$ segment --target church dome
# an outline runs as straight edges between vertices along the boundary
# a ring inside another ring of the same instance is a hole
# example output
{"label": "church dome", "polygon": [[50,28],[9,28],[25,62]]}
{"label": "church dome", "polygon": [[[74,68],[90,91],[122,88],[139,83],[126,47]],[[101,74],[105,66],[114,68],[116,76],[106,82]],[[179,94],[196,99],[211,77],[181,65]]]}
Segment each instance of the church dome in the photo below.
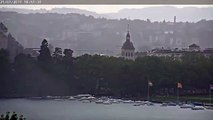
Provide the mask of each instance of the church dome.
{"label": "church dome", "polygon": [[135,50],[133,43],[130,41],[130,36],[129,29],[126,36],[126,41],[124,43],[122,47],[122,49],[133,50]]}
{"label": "church dome", "polygon": [[125,41],[122,47],[122,49],[134,50],[135,49],[133,43],[130,41]]}

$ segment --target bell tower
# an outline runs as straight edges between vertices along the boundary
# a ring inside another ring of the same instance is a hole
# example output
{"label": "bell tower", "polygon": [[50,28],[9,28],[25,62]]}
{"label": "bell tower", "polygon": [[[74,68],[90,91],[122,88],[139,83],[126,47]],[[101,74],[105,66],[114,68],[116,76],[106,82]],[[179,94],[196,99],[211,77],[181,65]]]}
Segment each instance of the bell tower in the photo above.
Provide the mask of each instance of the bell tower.
{"label": "bell tower", "polygon": [[135,60],[135,49],[133,44],[130,39],[129,25],[128,23],[127,30],[126,39],[124,43],[123,44],[122,48],[121,49],[121,57],[125,58],[126,59]]}

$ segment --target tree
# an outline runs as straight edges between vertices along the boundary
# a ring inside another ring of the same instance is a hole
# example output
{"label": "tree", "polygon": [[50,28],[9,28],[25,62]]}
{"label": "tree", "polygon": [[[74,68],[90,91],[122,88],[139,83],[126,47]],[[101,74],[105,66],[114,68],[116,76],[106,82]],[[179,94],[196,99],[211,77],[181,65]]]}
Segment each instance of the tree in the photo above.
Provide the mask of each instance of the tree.
{"label": "tree", "polygon": [[63,52],[65,56],[64,55],[64,60],[71,60],[72,58],[73,50],[69,49],[64,49],[64,52]]}
{"label": "tree", "polygon": [[9,59],[9,55],[8,51],[4,49],[0,49],[0,96],[3,95],[5,95],[7,90],[9,90],[10,87],[9,87],[11,80],[10,82],[11,78],[11,74],[10,76],[11,72],[11,65]]}
{"label": "tree", "polygon": [[50,51],[48,47],[48,43],[46,39],[45,38],[42,42],[40,49],[39,53],[40,51],[40,53],[38,57],[38,61],[42,62],[46,62],[44,63],[49,62],[51,61],[51,56]]}
{"label": "tree", "polygon": [[62,49],[58,47],[56,47],[54,52],[52,56],[54,61],[54,63],[56,63],[62,60]]}

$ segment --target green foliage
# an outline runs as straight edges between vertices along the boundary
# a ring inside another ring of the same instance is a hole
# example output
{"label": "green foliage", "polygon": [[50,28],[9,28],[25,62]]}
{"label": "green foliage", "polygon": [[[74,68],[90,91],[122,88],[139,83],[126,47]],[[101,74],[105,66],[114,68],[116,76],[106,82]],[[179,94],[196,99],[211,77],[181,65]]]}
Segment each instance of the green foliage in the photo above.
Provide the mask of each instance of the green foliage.
{"label": "green foliage", "polygon": [[50,51],[48,47],[48,43],[46,39],[45,38],[42,42],[41,47],[39,52],[40,52],[39,56],[38,57],[38,61],[46,63],[51,61],[51,56]]}
{"label": "green foliage", "polygon": [[142,97],[147,95],[147,82],[148,80],[152,81],[153,85],[150,90],[150,94],[153,96],[160,95],[176,95],[177,82],[181,82],[183,85],[183,89],[179,91],[181,95],[196,94],[208,94],[209,85],[213,83],[213,58],[207,58],[201,55],[192,53],[184,55],[181,60],[177,60],[167,57],[149,57],[137,58],[135,61],[112,57],[95,55],[90,55],[86,54],[75,58],[72,57],[73,50],[69,49],[65,49],[62,54],[61,48],[56,48],[52,58],[54,59],[47,59],[46,55],[50,57],[48,52],[44,52],[47,47],[48,43],[44,41],[41,48],[40,56],[44,58],[36,60],[29,56],[24,54],[20,54],[16,56],[14,63],[11,64],[8,59],[8,55],[6,51],[2,50],[0,52],[1,64],[5,67],[1,67],[1,76],[12,76],[8,83],[1,79],[1,82],[5,82],[4,85],[5,93],[0,95],[33,96],[60,95],[69,95],[81,93],[89,93],[99,95],[110,95],[120,97]]}
{"label": "green foliage", "polygon": [[0,95],[4,94],[5,92],[9,92],[6,90],[8,90],[6,85],[8,85],[10,81],[9,81],[11,77],[10,78],[11,74],[11,65],[9,59],[9,55],[8,51],[4,50],[5,49],[0,49]]}

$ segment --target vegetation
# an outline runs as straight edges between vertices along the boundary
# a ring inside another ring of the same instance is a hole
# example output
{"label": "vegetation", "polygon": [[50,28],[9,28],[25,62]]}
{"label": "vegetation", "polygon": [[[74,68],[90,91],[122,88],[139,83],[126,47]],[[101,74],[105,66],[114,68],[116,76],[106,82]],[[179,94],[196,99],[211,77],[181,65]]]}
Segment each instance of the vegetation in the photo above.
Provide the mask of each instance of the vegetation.
{"label": "vegetation", "polygon": [[131,97],[133,98],[146,97],[147,93],[147,81],[149,80],[153,82],[153,87],[150,87],[150,94],[153,96],[175,96],[176,94],[177,82],[181,82],[184,88],[179,90],[180,96],[191,95],[207,95],[209,91],[209,86],[213,81],[213,58],[207,58],[201,55],[184,55],[181,60],[175,60],[171,58],[149,57],[138,58],[134,61],[128,60],[124,60],[123,58],[119,58],[95,55],[93,56],[87,54],[74,58],[72,56],[73,51],[69,49],[65,49],[62,53],[62,48],[56,48],[52,56],[50,54],[48,46],[48,42],[44,40],[41,46],[40,54],[37,60],[29,55],[21,54],[17,55],[13,63],[9,63],[9,54],[3,49],[0,50],[0,94],[1,97],[17,97],[57,95],[72,95],[80,93],[88,93],[96,95],[109,95],[117,97]]}
{"label": "vegetation", "polygon": [[26,118],[22,115],[18,116],[17,113],[13,112],[11,115],[10,112],[7,112],[6,115],[2,114],[0,118],[0,120],[26,120]]}

